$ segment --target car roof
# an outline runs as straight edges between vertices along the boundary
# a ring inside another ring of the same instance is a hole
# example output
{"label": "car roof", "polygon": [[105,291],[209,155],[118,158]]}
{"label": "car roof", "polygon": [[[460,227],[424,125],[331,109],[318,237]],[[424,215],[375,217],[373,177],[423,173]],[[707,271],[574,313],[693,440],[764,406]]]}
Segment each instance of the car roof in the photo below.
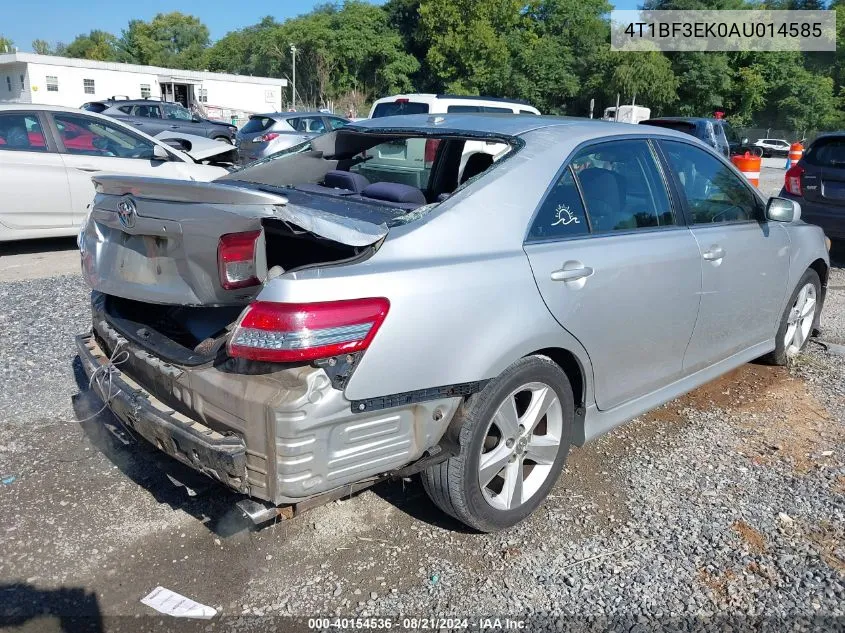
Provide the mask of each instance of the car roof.
{"label": "car roof", "polygon": [[94,115],[98,114],[88,111],[83,111],[78,108],[64,106],[40,104],[31,104],[20,103],[16,104],[0,104],[0,112],[7,111],[50,111],[76,113],[82,112],[89,115]]}
{"label": "car roof", "polygon": [[439,131],[451,133],[482,134],[509,136],[519,136],[538,129],[548,130],[565,136],[576,133],[589,135],[592,131],[597,136],[603,136],[643,134],[669,136],[684,139],[691,138],[687,134],[663,128],[656,127],[652,130],[646,130],[642,127],[628,123],[619,123],[587,118],[489,113],[450,113],[445,114],[423,114],[401,115],[354,121],[343,129],[348,130],[359,130],[363,132],[393,131],[412,132],[418,131],[425,134],[431,134]]}
{"label": "car roof", "polygon": [[433,93],[403,93],[389,96],[378,99],[373,103],[392,102],[398,99],[413,99],[422,102],[433,102],[439,100],[448,100],[478,102],[495,102],[533,107],[529,102],[524,100],[511,98],[480,95],[464,95]]}
{"label": "car roof", "polygon": [[263,118],[265,117],[277,120],[285,120],[283,119],[311,116],[311,117],[318,116],[323,116],[341,118],[346,118],[335,114],[316,111],[298,111],[294,112],[277,112],[254,114],[250,115],[250,118]]}

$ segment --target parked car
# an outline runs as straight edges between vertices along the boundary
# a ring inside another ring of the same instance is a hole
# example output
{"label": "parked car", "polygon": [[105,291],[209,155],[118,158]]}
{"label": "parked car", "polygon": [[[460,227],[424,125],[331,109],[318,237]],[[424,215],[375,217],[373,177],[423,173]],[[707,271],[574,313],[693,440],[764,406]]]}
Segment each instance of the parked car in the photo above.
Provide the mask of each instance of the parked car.
{"label": "parked car", "polygon": [[[0,190],[5,194],[0,209],[0,241],[76,235],[96,192],[90,178],[100,172],[154,176],[160,178],[209,181],[229,172],[226,168],[198,163],[189,155],[117,121],[95,113],[59,106],[21,105],[0,105]],[[203,154],[203,160],[208,162],[213,156]]]}
{"label": "parked car", "polygon": [[225,122],[205,119],[187,109],[179,103],[163,102],[158,100],[146,99],[133,100],[127,99],[118,99],[84,103],[82,109],[103,114],[122,121],[153,136],[166,131],[171,131],[205,137],[233,144],[237,131],[237,126]]}
{"label": "parked car", "polygon": [[660,117],[662,118],[648,119],[640,122],[640,124],[656,126],[679,131],[694,136],[726,157],[738,154],[742,154],[747,151],[753,154],[762,155],[762,149],[750,144],[747,138],[740,138],[730,124],[724,119],[696,117]]}
{"label": "parked car", "polygon": [[[416,114],[473,113],[539,115],[539,111],[525,102],[492,97],[482,97],[436,94],[401,94],[377,100],[370,110],[370,119]],[[400,178],[400,182],[419,188],[423,187],[428,180],[437,148],[437,139],[427,139],[394,139],[370,150],[365,164],[360,165],[359,171],[371,180],[378,180],[383,177]],[[477,153],[486,154],[489,158],[480,156],[475,159],[477,166],[487,167],[492,159],[507,149],[507,145],[493,141],[472,141],[465,146],[460,165],[460,177],[463,181],[478,172],[477,167],[471,167],[465,179],[463,173],[470,156]]]}
{"label": "parked car", "polygon": [[327,131],[337,129],[350,123],[349,119],[318,111],[316,112],[298,112],[272,113],[251,115],[248,122],[237,132],[237,143],[242,164],[254,161],[303,142]]}
{"label": "parked car", "polygon": [[787,141],[782,139],[758,139],[753,145],[762,149],[762,157],[785,157],[788,155],[791,144]]}
{"label": "parked car", "polygon": [[802,216],[806,222],[820,226],[831,240],[845,241],[845,131],[819,136],[811,143],[798,162],[793,165],[786,171],[784,185],[780,193],[782,197],[800,203]]}
{"label": "parked car", "polygon": [[[209,183],[164,184],[153,179],[104,176],[82,240],[83,275],[92,288],[93,331],[76,339],[80,358],[94,388],[126,426],[171,456],[251,497],[240,505],[258,523],[364,488],[385,477],[421,473],[425,490],[442,510],[482,532],[508,528],[535,511],[555,484],[572,444],[579,445],[750,360],[765,356],[780,365],[800,352],[819,323],[830,261],[821,229],[801,222],[799,206],[783,198],[764,199],[728,161],[690,136],[659,128],[576,119],[460,114],[385,117],[349,125]],[[394,138],[439,140],[430,176],[421,190],[388,178],[372,183],[353,168],[366,163],[372,148]],[[458,169],[465,144],[481,138],[508,145],[508,154],[461,184]]]}

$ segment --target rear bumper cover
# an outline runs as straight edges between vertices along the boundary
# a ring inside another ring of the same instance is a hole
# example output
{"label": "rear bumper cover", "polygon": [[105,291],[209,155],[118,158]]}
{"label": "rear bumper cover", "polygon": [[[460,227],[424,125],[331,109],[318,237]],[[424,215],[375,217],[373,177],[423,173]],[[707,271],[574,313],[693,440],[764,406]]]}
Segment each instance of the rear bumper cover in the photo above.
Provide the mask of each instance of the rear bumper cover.
{"label": "rear bumper cover", "polygon": [[[424,402],[405,401],[384,409],[359,411],[333,384],[323,368],[306,365],[267,367],[247,366],[235,359],[224,359],[193,368],[167,362],[119,333],[102,310],[102,295],[92,293],[93,332],[76,338],[80,357],[87,376],[99,372],[92,382],[93,389],[125,424],[167,454],[242,493],[277,504],[296,503],[365,480],[398,471],[417,460],[439,443],[462,398],[457,394],[445,393]],[[117,347],[123,362],[104,368]]]}
{"label": "rear bumper cover", "polygon": [[246,445],[242,438],[232,434],[223,435],[176,412],[148,394],[115,367],[108,367],[109,359],[91,333],[76,337],[77,350],[84,370],[89,379],[97,372],[91,383],[91,387],[116,416],[129,428],[168,455],[240,492],[246,492]]}

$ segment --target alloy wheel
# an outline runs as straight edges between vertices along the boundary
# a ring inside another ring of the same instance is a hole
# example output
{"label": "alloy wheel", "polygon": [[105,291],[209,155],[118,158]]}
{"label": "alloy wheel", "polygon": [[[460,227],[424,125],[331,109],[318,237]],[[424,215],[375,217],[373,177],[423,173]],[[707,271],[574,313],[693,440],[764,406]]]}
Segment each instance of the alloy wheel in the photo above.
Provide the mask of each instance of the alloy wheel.
{"label": "alloy wheel", "polygon": [[479,483],[484,498],[490,506],[500,510],[512,510],[531,499],[549,477],[560,449],[563,426],[562,406],[554,389],[543,382],[530,382],[516,389],[500,404],[487,430],[481,451],[478,473]]}
{"label": "alloy wheel", "polygon": [[815,316],[817,302],[815,284],[807,283],[801,289],[787,317],[787,328],[784,337],[784,345],[787,357],[792,357],[799,353],[811,333]]}

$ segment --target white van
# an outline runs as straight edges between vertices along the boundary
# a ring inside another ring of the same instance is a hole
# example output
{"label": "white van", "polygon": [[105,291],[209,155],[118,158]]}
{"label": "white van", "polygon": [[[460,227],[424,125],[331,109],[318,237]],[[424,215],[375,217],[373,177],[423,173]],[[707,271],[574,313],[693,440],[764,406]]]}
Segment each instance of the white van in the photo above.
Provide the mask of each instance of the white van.
{"label": "white van", "polygon": [[[541,113],[532,106],[518,101],[489,97],[429,94],[401,94],[379,99],[372,105],[369,119],[405,115],[463,113],[511,114],[536,116]],[[413,186],[426,191],[431,168],[437,149],[437,141],[418,139],[408,139],[385,143],[368,150],[368,161],[351,168],[373,181],[388,179]],[[470,156],[479,153],[491,155],[494,162],[509,149],[506,144],[480,141],[467,141],[464,146],[459,172],[460,183],[464,181],[464,169]],[[390,173],[389,177],[384,176],[386,172]]]}
{"label": "white van", "polygon": [[540,115],[537,109],[523,102],[498,98],[433,94],[401,94],[380,99],[374,103],[368,118],[375,118],[406,114],[479,113],[506,113],[530,115]]}

